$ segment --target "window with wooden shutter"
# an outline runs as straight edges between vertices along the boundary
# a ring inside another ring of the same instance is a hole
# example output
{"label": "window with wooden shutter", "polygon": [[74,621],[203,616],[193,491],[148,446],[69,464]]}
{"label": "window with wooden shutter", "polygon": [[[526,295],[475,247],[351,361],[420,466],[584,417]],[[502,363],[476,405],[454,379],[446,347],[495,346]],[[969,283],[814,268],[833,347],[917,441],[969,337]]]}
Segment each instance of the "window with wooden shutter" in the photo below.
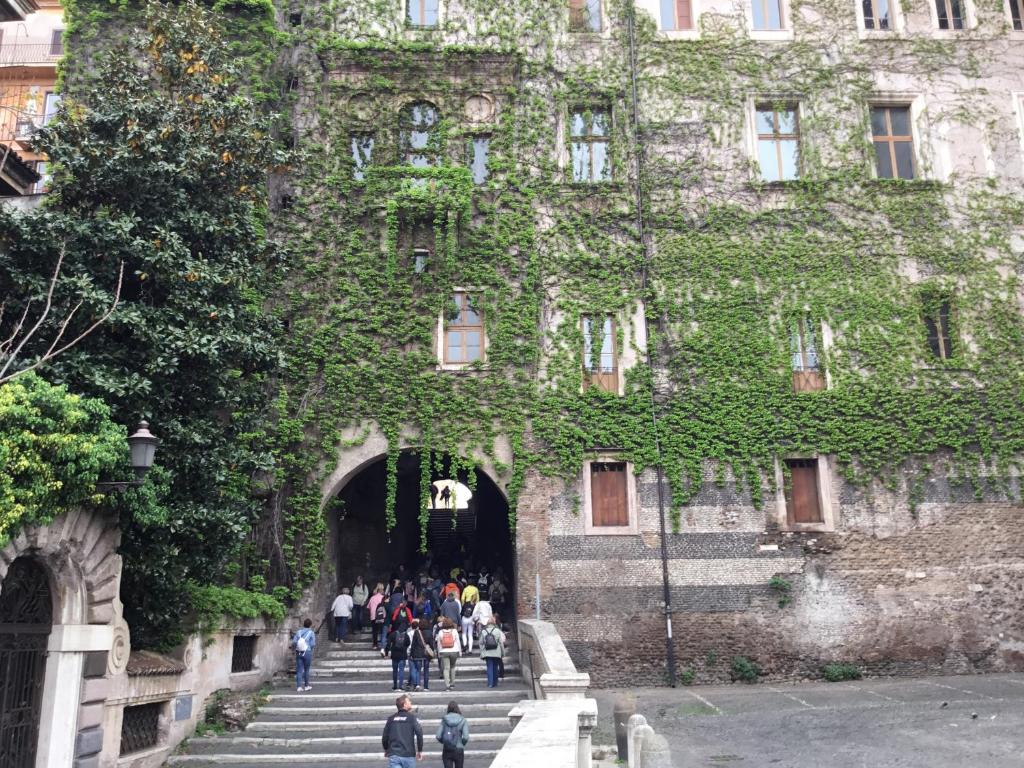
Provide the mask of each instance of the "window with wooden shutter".
{"label": "window with wooden shutter", "polygon": [[627,466],[626,462],[602,462],[596,461],[590,463],[590,485],[592,525],[596,527],[624,527],[630,525]]}
{"label": "window with wooden shutter", "polygon": [[614,320],[609,316],[604,317],[583,317],[582,328],[584,339],[583,360],[584,374],[584,387],[595,387],[614,394],[618,394],[618,374],[615,344],[615,333]]}
{"label": "window with wooden shutter", "polygon": [[692,6],[691,0],[660,0],[660,7],[661,31],[682,31],[694,29]]}
{"label": "window with wooden shutter", "polygon": [[788,523],[793,524],[814,524],[823,522],[819,490],[818,459],[791,459],[785,461],[789,474],[789,478],[785,486],[785,495]]}
{"label": "window with wooden shutter", "polygon": [[569,12],[569,29],[573,32],[600,32],[602,28],[601,0],[568,0]]}

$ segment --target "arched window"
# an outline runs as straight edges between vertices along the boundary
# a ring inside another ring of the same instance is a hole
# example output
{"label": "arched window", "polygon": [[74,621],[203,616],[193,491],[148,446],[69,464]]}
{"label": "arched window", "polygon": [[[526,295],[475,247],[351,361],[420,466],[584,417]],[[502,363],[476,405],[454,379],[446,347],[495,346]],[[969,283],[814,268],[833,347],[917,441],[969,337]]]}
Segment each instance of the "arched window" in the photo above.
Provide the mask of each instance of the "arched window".
{"label": "arched window", "polygon": [[417,102],[407,106],[402,110],[400,127],[402,151],[405,162],[414,167],[426,167],[438,164],[441,148],[438,128],[440,120],[437,108],[427,102]]}

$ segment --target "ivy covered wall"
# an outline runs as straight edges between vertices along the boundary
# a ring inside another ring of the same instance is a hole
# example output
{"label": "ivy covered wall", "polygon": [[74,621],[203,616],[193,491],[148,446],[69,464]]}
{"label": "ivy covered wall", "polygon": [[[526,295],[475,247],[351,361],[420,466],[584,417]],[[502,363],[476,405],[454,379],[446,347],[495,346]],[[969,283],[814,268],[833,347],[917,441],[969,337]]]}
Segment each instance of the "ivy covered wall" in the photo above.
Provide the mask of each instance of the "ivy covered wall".
{"label": "ivy covered wall", "polygon": [[[414,445],[494,467],[515,512],[528,471],[574,483],[594,448],[617,448],[636,470],[661,465],[670,487],[671,528],[686,532],[682,509],[699,489],[706,466],[718,478],[734,477],[758,507],[774,483],[777,456],[831,454],[849,480],[903,487],[911,507],[929,476],[993,477],[995,489],[1010,498],[1024,435],[1022,399],[1021,233],[1024,222],[1020,128],[1012,94],[1024,90],[1022,56],[996,3],[979,4],[973,30],[937,34],[924,0],[902,4],[899,30],[891,35],[859,35],[854,3],[820,0],[787,6],[793,33],[756,40],[742,3],[701,2],[699,34],[673,39],[658,32],[650,4],[608,0],[599,33],[570,32],[567,8],[548,0],[442,2],[436,29],[410,28],[399,0],[359,0],[275,7],[219,3],[213,10],[242,46],[253,92],[291,119],[282,141],[294,148],[291,164],[273,175],[268,192],[270,236],[287,256],[268,284],[266,311],[281,322],[280,364],[268,378],[264,428],[273,465],[253,474],[266,505],[237,572],[246,587],[286,586],[293,598],[324,573],[324,479],[373,435],[384,434],[392,468],[402,446]],[[760,183],[754,160],[753,111],[757,104],[800,104],[800,180]],[[910,104],[919,178],[909,181],[874,179],[868,104]],[[487,333],[486,359],[461,370],[438,370],[438,322],[452,317],[455,288],[477,294]],[[619,360],[630,363],[620,395],[583,387],[581,317],[613,315]],[[604,110],[608,116],[610,176],[595,183],[574,183],[570,145],[573,112],[588,120]],[[820,330],[819,349],[830,387],[817,393],[792,391],[791,329],[804,319]],[[401,115],[412,102],[432,103],[441,118],[422,151],[437,163],[411,170],[403,155]],[[78,0],[70,10],[83,57],[106,30],[131,22],[131,10]],[[947,298],[952,306],[952,355],[934,360],[924,320]],[[480,133],[490,136],[489,178],[476,185],[467,166],[467,140]],[[373,135],[373,148],[365,167],[356,168],[351,139]],[[430,251],[425,270],[414,269],[416,248]],[[430,462],[426,462],[420,490],[428,492]]]}

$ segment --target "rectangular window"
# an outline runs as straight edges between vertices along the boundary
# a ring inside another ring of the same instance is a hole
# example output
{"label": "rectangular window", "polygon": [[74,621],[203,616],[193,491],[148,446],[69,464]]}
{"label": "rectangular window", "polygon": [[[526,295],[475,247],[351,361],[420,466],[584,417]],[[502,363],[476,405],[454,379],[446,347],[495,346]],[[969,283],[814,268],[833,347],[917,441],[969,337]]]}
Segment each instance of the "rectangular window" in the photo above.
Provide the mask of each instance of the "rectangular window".
{"label": "rectangular window", "polygon": [[753,29],[759,31],[782,30],[784,21],[782,11],[782,0],[752,0]]}
{"label": "rectangular window", "polygon": [[790,338],[791,358],[793,377],[793,389],[797,392],[806,392],[825,390],[826,382],[821,372],[814,324],[810,318],[802,318],[793,325]]}
{"label": "rectangular window", "polygon": [[1024,31],[1024,0],[1009,0],[1010,10],[1013,30],[1018,31]]}
{"label": "rectangular window", "polygon": [[597,387],[605,392],[618,393],[618,376],[615,343],[615,329],[613,320],[610,316],[605,318],[583,317],[582,328],[584,340],[583,363],[585,377],[583,385]]}
{"label": "rectangular window", "polygon": [[601,0],[569,0],[569,27],[572,32],[600,32],[602,28],[602,17]]}
{"label": "rectangular window", "polygon": [[938,23],[939,30],[962,30],[964,26],[963,0],[935,0]]}
{"label": "rectangular window", "polygon": [[691,0],[660,0],[660,7],[661,31],[681,31],[694,29],[694,24]]}
{"label": "rectangular window", "polygon": [[624,527],[630,525],[628,491],[627,465],[623,462],[596,462],[590,462],[590,485],[592,525],[596,527]]}
{"label": "rectangular window", "polygon": [[467,150],[467,159],[472,176],[474,184],[481,185],[489,178],[489,171],[488,167],[490,136],[474,136],[469,139]]}
{"label": "rectangular window", "polygon": [[413,269],[416,274],[421,274],[425,272],[429,264],[430,258],[430,252],[426,249],[415,249],[413,252]]}
{"label": "rectangular window", "polygon": [[48,171],[48,163],[43,161],[38,161],[35,165],[35,169],[41,179],[36,183],[34,191],[37,194],[42,194],[49,191],[51,177]]}
{"label": "rectangular window", "polygon": [[862,0],[862,4],[865,29],[872,30],[890,30],[893,28],[889,0]]}
{"label": "rectangular window", "polygon": [[909,106],[875,106],[870,109],[872,135],[876,158],[876,171],[879,178],[915,179],[914,149]]}
{"label": "rectangular window", "polygon": [[952,302],[949,297],[935,294],[925,294],[922,298],[925,325],[927,333],[927,340],[930,351],[936,359],[947,360],[951,359],[954,354],[951,331]]}
{"label": "rectangular window", "polygon": [[233,636],[233,643],[231,667],[231,673],[249,672],[253,670],[257,644],[257,636],[253,635]]}
{"label": "rectangular window", "polygon": [[445,325],[444,352],[444,363],[449,364],[467,364],[483,359],[484,347],[484,327],[482,313],[477,305],[477,297],[464,292],[456,292],[453,296],[453,305],[454,315],[450,315]]}
{"label": "rectangular window", "polygon": [[48,91],[45,95],[44,102],[43,125],[47,125],[51,121],[58,111],[61,100],[61,95]]}
{"label": "rectangular window", "polygon": [[606,110],[585,111],[581,109],[572,113],[570,121],[571,152],[573,181],[580,183],[595,183],[611,180],[611,169],[609,153],[610,127],[610,116]]}
{"label": "rectangular window", "polygon": [[792,524],[809,523],[823,523],[819,493],[818,470],[818,459],[791,459],[784,461],[790,475],[785,487],[785,496],[788,522]]}
{"label": "rectangular window", "polygon": [[363,181],[365,177],[365,172],[372,160],[372,154],[374,146],[374,134],[364,133],[357,134],[352,134],[350,141],[351,147],[351,154],[353,162],[353,178],[358,181]]}
{"label": "rectangular window", "polygon": [[439,0],[407,0],[407,14],[406,18],[407,22],[410,26],[421,27],[437,27],[439,20]]}
{"label": "rectangular window", "polygon": [[159,742],[159,720],[164,703],[159,702],[140,705],[124,707],[121,734],[120,754],[124,755],[148,749],[157,746]]}
{"label": "rectangular window", "polygon": [[57,30],[53,30],[51,37],[50,50],[49,52],[51,56],[59,56],[63,54],[63,29],[59,29]]}
{"label": "rectangular window", "polygon": [[759,166],[762,181],[779,181],[799,179],[799,132],[798,113],[795,105],[788,105],[780,107],[761,105],[756,108],[756,122]]}

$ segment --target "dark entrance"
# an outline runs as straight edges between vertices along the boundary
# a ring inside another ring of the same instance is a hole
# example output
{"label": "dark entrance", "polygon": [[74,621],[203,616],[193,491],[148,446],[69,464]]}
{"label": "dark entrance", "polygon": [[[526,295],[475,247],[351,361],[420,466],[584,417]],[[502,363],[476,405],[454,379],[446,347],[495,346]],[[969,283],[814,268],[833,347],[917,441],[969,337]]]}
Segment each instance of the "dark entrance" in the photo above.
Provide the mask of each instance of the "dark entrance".
{"label": "dark entrance", "polygon": [[[473,469],[474,483],[465,472],[453,471],[450,458],[434,455],[430,481],[441,484],[431,510],[421,503],[421,453],[406,450],[399,456],[396,501],[396,527],[388,533],[384,514],[387,479],[386,462],[383,458],[370,464],[353,477],[339,494],[332,508],[337,557],[337,570],[341,586],[350,586],[357,575],[362,575],[370,588],[397,573],[401,565],[409,578],[433,571],[444,578],[456,567],[476,573],[484,565],[492,574],[500,572],[507,591],[506,607],[514,606],[514,552],[508,518],[508,505],[500,489],[486,473]],[[472,493],[466,509],[457,509],[457,504],[445,498],[446,481],[459,484]],[[427,553],[420,552],[421,515],[427,522]]]}
{"label": "dark entrance", "polygon": [[0,764],[6,768],[35,768],[48,637],[52,626],[52,599],[48,576],[42,566],[33,559],[22,557],[12,563],[0,589]]}

